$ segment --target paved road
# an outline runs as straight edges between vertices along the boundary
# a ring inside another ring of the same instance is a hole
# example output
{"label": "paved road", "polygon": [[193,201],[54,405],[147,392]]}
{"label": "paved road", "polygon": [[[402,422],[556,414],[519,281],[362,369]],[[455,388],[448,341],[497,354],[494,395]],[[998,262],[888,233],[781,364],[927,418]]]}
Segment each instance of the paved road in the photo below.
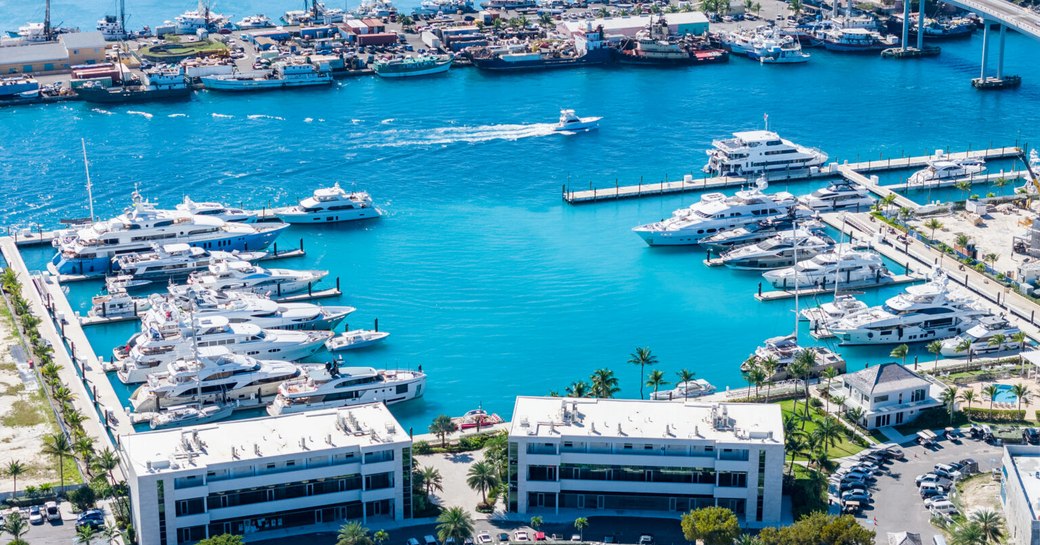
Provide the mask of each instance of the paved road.
{"label": "paved road", "polygon": [[949,0],[948,3],[964,9],[978,13],[988,19],[996,19],[1002,21],[1008,26],[1034,38],[1040,40],[1040,14],[1029,9],[1005,0]]}

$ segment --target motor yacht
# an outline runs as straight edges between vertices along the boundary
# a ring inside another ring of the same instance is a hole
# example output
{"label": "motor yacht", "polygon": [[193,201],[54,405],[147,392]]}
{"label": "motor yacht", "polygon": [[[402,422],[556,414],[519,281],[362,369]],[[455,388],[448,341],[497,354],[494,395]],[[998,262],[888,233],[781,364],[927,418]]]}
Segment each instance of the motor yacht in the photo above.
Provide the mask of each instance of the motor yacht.
{"label": "motor yacht", "polygon": [[124,318],[138,316],[151,308],[151,302],[147,299],[134,298],[125,290],[117,290],[109,289],[108,293],[95,296],[91,299],[91,308],[88,312],[88,316],[95,318]]}
{"label": "motor yacht", "polygon": [[220,316],[227,318],[230,323],[250,323],[265,329],[294,330],[331,330],[357,308],[349,306],[328,306],[305,302],[277,302],[265,296],[248,292],[228,291],[221,292],[207,289],[185,291],[182,297],[154,294],[147,299],[149,306],[171,319],[174,315],[187,316],[190,312],[199,317]]}
{"label": "motor yacht", "polygon": [[329,339],[325,344],[326,348],[332,352],[345,350],[356,349],[367,347],[380,343],[389,336],[389,332],[372,330],[368,330],[358,329],[344,332]]}
{"label": "motor yacht", "polygon": [[958,335],[971,327],[988,313],[973,300],[955,293],[948,288],[945,276],[940,274],[927,284],[910,286],[902,293],[887,300],[884,305],[869,308],[844,317],[828,327],[843,345],[896,344],[926,342]]}
{"label": "motor yacht", "polygon": [[160,245],[153,243],[151,251],[139,253],[127,254],[114,258],[112,269],[123,275],[127,275],[136,280],[166,280],[186,278],[190,273],[207,269],[213,264],[231,261],[256,261],[266,256],[268,252],[227,252],[216,250],[212,251],[182,243]]}
{"label": "motor yacht", "polygon": [[262,14],[255,14],[257,15],[246,16],[234,24],[239,29],[252,29],[269,28],[274,26],[273,22],[266,16]]}
{"label": "motor yacht", "polygon": [[870,194],[870,192],[858,184],[842,179],[799,198],[800,203],[815,211],[822,212],[846,210],[859,211],[866,211],[874,204],[875,200]]}
{"label": "motor yacht", "polygon": [[845,373],[846,363],[842,357],[832,350],[826,347],[803,347],[799,345],[797,335],[791,334],[766,339],[762,346],[757,347],[752,355],[741,364],[741,370],[746,372],[754,365],[766,360],[773,359],[777,364],[777,371],[768,380],[775,381],[796,378],[791,375],[788,368],[802,352],[808,350],[813,352],[815,365],[809,370],[814,376],[819,374],[827,368],[834,368],[841,373]]}
{"label": "motor yacht", "polygon": [[788,140],[780,138],[777,133],[765,130],[757,130],[733,133],[733,138],[713,141],[713,148],[706,151],[709,161],[702,170],[720,176],[729,176],[750,177],[769,172],[800,172],[825,164],[829,156],[820,150],[798,145]]}
{"label": "motor yacht", "polygon": [[[757,221],[744,226],[726,230],[702,239],[700,245],[715,252],[721,252],[750,244],[755,244],[787,231],[791,231],[794,227],[795,218],[791,216]],[[826,226],[816,219],[799,219],[798,224],[799,228],[815,233],[823,232]]]}
{"label": "motor yacht", "polygon": [[909,177],[907,181],[908,185],[924,185],[950,179],[967,177],[984,172],[986,168],[985,160],[977,158],[950,159],[944,153],[938,152],[935,159],[930,160],[927,167],[916,172]]}
{"label": "motor yacht", "polygon": [[302,377],[280,384],[276,398],[267,409],[269,414],[273,416],[311,410],[380,402],[388,405],[422,397],[427,375],[419,371],[378,370],[368,367],[339,367],[334,363],[323,365],[305,365]]}
{"label": "motor yacht", "polygon": [[853,250],[848,245],[839,245],[836,249],[826,252],[787,268],[765,272],[762,276],[775,287],[782,289],[791,289],[824,288],[840,282],[843,287],[851,287],[884,283],[892,279],[880,256],[873,251]]}
{"label": "motor yacht", "polygon": [[165,410],[151,414],[148,420],[149,426],[153,430],[204,424],[225,419],[232,415],[236,405],[232,404],[217,404],[213,405],[189,405],[177,407],[170,407]]}
{"label": "motor yacht", "polygon": [[290,223],[328,223],[377,218],[382,214],[374,205],[372,200],[367,192],[348,192],[343,190],[337,182],[332,188],[323,188],[315,190],[312,196],[305,198],[296,206],[275,210],[275,214],[283,221]]}
{"label": "motor yacht", "polygon": [[276,358],[292,361],[303,359],[317,352],[332,335],[331,331],[301,331],[266,329],[247,323],[231,323],[226,317],[220,316],[197,317],[193,320],[181,320],[179,314],[166,319],[165,314],[153,313],[142,320],[142,332],[132,337],[128,343],[113,349],[113,365],[121,382],[129,384],[147,381],[148,376],[174,360],[191,357],[193,353],[211,348],[224,350],[233,354],[245,354],[264,359]]}
{"label": "motor yacht", "polygon": [[759,180],[757,187],[736,192],[733,196],[727,196],[721,193],[708,193],[701,196],[700,201],[686,208],[676,210],[671,217],[661,221],[634,227],[633,231],[651,246],[662,245],[695,245],[705,238],[723,231],[740,227],[766,219],[785,217],[791,214],[797,203],[795,197],[786,191],[769,194],[763,192],[767,185],[764,180]]}
{"label": "motor yacht", "polygon": [[759,243],[743,246],[727,251],[721,255],[722,264],[731,268],[745,270],[767,270],[793,266],[799,260],[811,258],[832,248],[836,242],[827,235],[810,233],[807,229],[799,229],[786,231]]}
{"label": "motor yacht", "polygon": [[227,290],[244,291],[260,294],[280,296],[306,290],[315,285],[328,274],[326,270],[295,270],[271,268],[267,269],[242,261],[230,261],[213,264],[206,271],[193,273],[188,278],[187,285],[171,286],[168,291],[178,296],[193,288],[204,288],[219,291]]}
{"label": "motor yacht", "polygon": [[261,406],[272,401],[282,383],[300,376],[303,372],[296,364],[285,361],[258,360],[252,357],[238,354],[221,355],[177,360],[169,364],[166,371],[149,376],[146,383],[137,388],[130,397],[130,405],[135,412],[159,412],[166,407],[190,404],[200,405],[237,403],[242,408]]}
{"label": "motor yacht", "polygon": [[810,328],[814,331],[827,327],[831,324],[851,314],[868,308],[867,304],[857,299],[852,294],[837,294],[833,301],[826,302],[814,307],[801,310],[801,317],[809,322]]}
{"label": "motor yacht", "polygon": [[[999,316],[987,316],[982,318],[973,326],[963,333],[943,341],[940,354],[949,357],[960,357],[970,355],[976,356],[1023,349],[1023,343],[1013,340],[1022,330],[1008,322],[1006,318]],[[969,343],[969,349],[963,349],[963,343]]]}
{"label": "motor yacht", "polygon": [[182,203],[175,205],[176,210],[200,216],[215,217],[227,222],[235,222],[250,223],[256,221],[257,217],[255,212],[248,211],[241,208],[229,207],[221,203],[215,202],[196,202],[185,196]]}
{"label": "motor yacht", "polygon": [[594,130],[598,128],[598,124],[602,117],[578,117],[573,109],[562,109],[560,112],[560,118],[553,130],[557,132],[573,132]]}
{"label": "motor yacht", "polygon": [[673,400],[694,398],[712,394],[716,391],[716,387],[704,379],[695,379],[690,381],[680,383],[673,389],[651,393],[651,400]]}

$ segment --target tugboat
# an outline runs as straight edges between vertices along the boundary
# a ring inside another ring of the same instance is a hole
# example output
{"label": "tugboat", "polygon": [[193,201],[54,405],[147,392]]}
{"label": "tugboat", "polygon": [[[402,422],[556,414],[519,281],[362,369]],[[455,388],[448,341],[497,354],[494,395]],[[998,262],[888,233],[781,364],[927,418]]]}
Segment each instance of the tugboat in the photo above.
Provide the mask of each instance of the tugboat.
{"label": "tugboat", "polygon": [[373,64],[373,70],[379,76],[387,78],[395,78],[421,76],[442,73],[450,70],[455,55],[449,54],[447,55],[422,55],[415,57],[409,57],[378,60]]}
{"label": "tugboat", "polygon": [[183,69],[178,66],[167,66],[145,71],[143,80],[133,80],[118,87],[106,88],[99,85],[87,84],[80,88],[77,93],[82,100],[93,103],[135,103],[162,100],[182,100],[190,98],[192,90],[188,85],[185,79]]}
{"label": "tugboat", "polygon": [[725,50],[712,47],[705,42],[695,44],[684,40],[674,41],[670,39],[670,32],[666,20],[662,17],[656,23],[652,22],[643,30],[639,31],[634,40],[630,40],[623,44],[618,61],[623,64],[667,66],[719,63],[728,61],[730,55]]}
{"label": "tugboat", "polygon": [[517,71],[575,67],[608,64],[615,60],[616,49],[605,46],[602,26],[592,30],[591,22],[587,28],[576,33],[573,48],[558,49],[546,51],[493,53],[487,50],[470,55],[472,62],[478,69],[497,71]]}

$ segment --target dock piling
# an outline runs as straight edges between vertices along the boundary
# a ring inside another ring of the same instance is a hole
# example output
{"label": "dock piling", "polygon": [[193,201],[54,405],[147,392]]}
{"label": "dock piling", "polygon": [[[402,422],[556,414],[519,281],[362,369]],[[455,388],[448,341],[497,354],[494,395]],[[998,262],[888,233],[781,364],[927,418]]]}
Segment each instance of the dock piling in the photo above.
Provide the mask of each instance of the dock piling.
{"label": "dock piling", "polygon": [[374,321],[374,329],[377,333],[379,330],[379,322],[378,318],[375,318]]}

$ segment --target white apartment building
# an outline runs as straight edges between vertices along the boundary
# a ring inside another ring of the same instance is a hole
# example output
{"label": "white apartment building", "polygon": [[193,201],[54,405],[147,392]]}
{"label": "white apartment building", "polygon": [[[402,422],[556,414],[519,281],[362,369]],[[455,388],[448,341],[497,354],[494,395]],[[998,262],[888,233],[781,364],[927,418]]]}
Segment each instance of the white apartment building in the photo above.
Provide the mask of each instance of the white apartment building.
{"label": "white apartment building", "polygon": [[1025,445],[1007,445],[1004,450],[1002,466],[1001,498],[1008,530],[1007,540],[1010,545],[1040,545],[1040,447]]}
{"label": "white apartment building", "polygon": [[348,520],[403,519],[411,514],[411,439],[383,404],[372,404],[134,434],[120,437],[120,454],[127,469],[133,519],[140,545],[178,545],[225,533],[242,534],[249,540],[270,539],[312,530],[318,525],[340,525]]}
{"label": "white apartment building", "polygon": [[906,367],[894,362],[889,362],[855,372],[843,375],[839,391],[832,391],[832,395],[840,395],[845,398],[845,407],[858,407],[864,411],[859,424],[867,429],[900,425],[915,419],[923,410],[941,405],[940,401],[931,393],[932,383]]}
{"label": "white apartment building", "polygon": [[780,522],[784,452],[784,438],[780,405],[769,404],[715,403],[691,400],[683,402],[545,397],[517,397],[509,437],[509,511],[518,513],[555,512],[572,507],[594,517],[597,510],[616,512],[632,510],[680,513],[706,506],[721,506],[733,509],[745,527],[759,527]]}

